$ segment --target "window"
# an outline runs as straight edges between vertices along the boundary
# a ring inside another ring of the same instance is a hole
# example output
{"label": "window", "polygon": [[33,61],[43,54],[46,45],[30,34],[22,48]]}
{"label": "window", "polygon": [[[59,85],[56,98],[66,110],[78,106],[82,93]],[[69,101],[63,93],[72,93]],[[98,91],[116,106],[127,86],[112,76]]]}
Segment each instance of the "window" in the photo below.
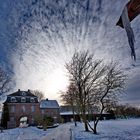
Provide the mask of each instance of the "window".
{"label": "window", "polygon": [[16,98],[15,97],[11,97],[11,102],[16,102]]}
{"label": "window", "polygon": [[24,97],[22,97],[21,100],[21,102],[26,102],[26,98]]}
{"label": "window", "polygon": [[35,107],[33,106],[31,106],[31,112],[34,112],[35,111]]}
{"label": "window", "polygon": [[10,112],[13,113],[15,112],[15,106],[10,106]]}
{"label": "window", "polygon": [[26,110],[25,106],[22,106],[22,112],[25,112]]}
{"label": "window", "polygon": [[44,109],[42,109],[41,112],[43,115],[45,113]]}
{"label": "window", "polygon": [[22,92],[22,96],[26,96],[26,92]]}
{"label": "window", "polygon": [[34,98],[30,98],[30,102],[33,102],[31,103],[35,102],[35,99]]}
{"label": "window", "polygon": [[15,118],[14,117],[10,117],[10,121],[13,121],[11,122],[15,121]]}

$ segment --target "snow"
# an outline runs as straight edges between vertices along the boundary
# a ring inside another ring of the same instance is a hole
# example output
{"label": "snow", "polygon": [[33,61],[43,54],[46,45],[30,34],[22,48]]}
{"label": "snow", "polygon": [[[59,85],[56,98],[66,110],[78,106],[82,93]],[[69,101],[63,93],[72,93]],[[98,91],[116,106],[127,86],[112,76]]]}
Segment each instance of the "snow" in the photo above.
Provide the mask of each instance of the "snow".
{"label": "snow", "polygon": [[48,135],[43,137],[43,138],[40,139],[43,140],[70,140],[71,134],[70,130],[72,123],[67,123],[63,125],[61,125],[53,131],[52,130],[49,134],[48,132]]}
{"label": "snow", "polygon": [[130,119],[126,120],[117,120],[103,121],[99,122],[99,125],[97,129],[98,133],[98,135],[95,135],[91,132],[85,132],[82,124],[80,124],[75,128],[73,128],[73,132],[74,134],[75,140],[140,140],[140,119]]}
{"label": "snow", "polygon": [[0,133],[0,140],[39,140],[40,138],[41,137],[45,135],[51,131],[51,129],[47,131],[43,131],[42,129],[39,129],[35,127],[30,127],[26,128],[19,128],[4,130],[4,132],[2,133]]}
{"label": "snow", "polygon": [[[64,112],[60,112],[60,115],[73,115],[73,112],[71,111],[66,111]],[[75,114],[77,114],[76,111]]]}
{"label": "snow", "polygon": [[129,119],[125,120],[108,120],[99,122],[99,125],[97,129],[99,133],[97,134],[99,135],[95,135],[91,132],[85,132],[84,130],[83,123],[78,123],[78,125],[76,128],[73,123],[70,123],[62,124],[59,126],[55,128],[51,129],[47,129],[47,131],[44,131],[35,127],[22,128],[18,128],[5,130],[4,131],[3,133],[0,133],[0,140],[54,140],[70,140],[71,134],[70,128],[72,131],[72,138],[75,140],[140,140],[140,119]]}
{"label": "snow", "polygon": [[[70,130],[69,130],[71,126],[71,123],[66,124],[62,125],[61,125],[55,128],[49,129],[47,129],[47,131],[42,130],[44,129],[39,129],[35,127],[21,128],[17,128],[5,130],[4,131],[3,133],[0,133],[0,140],[52,140],[53,138],[58,140],[68,140],[70,137]],[[65,135],[64,133],[65,131]]]}
{"label": "snow", "polygon": [[55,100],[50,100],[46,99],[48,100],[42,100],[40,103],[40,108],[59,108],[58,102]]}

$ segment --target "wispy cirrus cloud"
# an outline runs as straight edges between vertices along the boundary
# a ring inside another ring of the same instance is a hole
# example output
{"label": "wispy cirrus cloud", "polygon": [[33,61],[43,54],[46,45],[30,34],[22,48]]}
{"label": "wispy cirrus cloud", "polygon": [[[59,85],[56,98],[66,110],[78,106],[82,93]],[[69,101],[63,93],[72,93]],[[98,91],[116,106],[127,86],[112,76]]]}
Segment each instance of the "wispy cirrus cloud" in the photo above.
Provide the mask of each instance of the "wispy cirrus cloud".
{"label": "wispy cirrus cloud", "polygon": [[[139,77],[138,73],[140,69],[139,64],[140,63],[139,58],[140,58],[139,53],[140,50],[138,46],[139,42],[140,34],[138,31],[140,22],[140,18],[138,17],[132,22],[132,26],[134,30],[136,37],[136,48],[137,58],[136,67],[132,66],[132,60],[130,56],[130,52],[126,35],[125,31],[121,28],[115,25],[120,16],[124,6],[128,1],[114,0],[107,1],[107,0],[100,1],[98,0],[88,0],[84,1],[74,0],[51,1],[47,0],[37,0],[23,1],[25,0],[17,1],[16,0],[10,5],[10,1],[6,0],[3,4],[4,5],[3,9],[10,7],[11,11],[7,12],[8,16],[2,13],[3,18],[2,18],[5,23],[1,27],[5,27],[3,34],[2,39],[8,40],[11,39],[9,44],[7,43],[5,49],[6,51],[11,49],[10,60],[6,63],[10,63],[10,67],[14,73],[13,76],[15,83],[14,91],[19,88],[24,89],[32,88],[30,89],[39,89],[45,92],[47,97],[52,98],[58,98],[59,94],[55,94],[60,90],[64,90],[68,83],[68,78],[67,80],[64,64],[69,61],[75,50],[81,51],[82,50],[88,50],[94,54],[95,58],[100,59],[104,59],[106,62],[111,60],[115,60],[120,62],[124,70],[128,73],[130,77],[128,91],[129,89],[128,97],[132,98],[130,93]],[[14,36],[6,36],[9,33]],[[134,96],[139,97],[137,92]],[[8,24],[4,18],[7,17]],[[10,28],[7,30],[6,26]],[[13,48],[10,46],[14,46]]]}

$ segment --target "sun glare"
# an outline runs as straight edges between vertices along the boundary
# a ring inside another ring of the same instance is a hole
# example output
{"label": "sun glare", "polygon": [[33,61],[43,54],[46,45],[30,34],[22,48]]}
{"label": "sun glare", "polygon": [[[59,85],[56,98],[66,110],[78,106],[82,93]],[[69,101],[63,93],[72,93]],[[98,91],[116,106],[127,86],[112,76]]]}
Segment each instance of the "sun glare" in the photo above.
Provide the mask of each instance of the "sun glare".
{"label": "sun glare", "polygon": [[55,69],[49,77],[49,85],[47,89],[48,93],[51,93],[53,95],[60,92],[61,91],[65,91],[67,86],[68,86],[69,83],[68,78],[66,75],[66,72],[62,69],[58,68],[60,69]]}

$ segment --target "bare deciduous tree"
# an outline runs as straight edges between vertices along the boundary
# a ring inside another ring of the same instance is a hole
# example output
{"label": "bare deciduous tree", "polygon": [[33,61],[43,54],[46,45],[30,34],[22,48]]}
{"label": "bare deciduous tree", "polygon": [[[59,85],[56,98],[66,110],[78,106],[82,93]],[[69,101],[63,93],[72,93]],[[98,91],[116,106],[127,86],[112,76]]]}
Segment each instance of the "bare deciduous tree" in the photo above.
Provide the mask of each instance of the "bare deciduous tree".
{"label": "bare deciduous tree", "polygon": [[70,82],[71,82],[75,85],[76,89],[76,104],[77,104],[80,111],[81,117],[84,123],[85,127],[85,131],[89,131],[88,126],[88,122],[86,116],[88,106],[94,104],[94,98],[93,92],[99,80],[103,75],[103,74],[105,71],[105,67],[102,66],[102,61],[98,60],[93,61],[93,55],[89,55],[88,52],[82,52],[80,53],[75,53],[72,58],[72,59],[68,64],[67,62],[66,67],[70,75]]}
{"label": "bare deciduous tree", "polygon": [[10,89],[10,84],[11,80],[9,76],[8,75],[7,73],[6,75],[6,71],[5,73],[1,67],[0,68],[0,95],[1,95],[9,91]]}
{"label": "bare deciduous tree", "polygon": [[106,109],[109,104],[113,104],[112,103],[117,101],[118,100],[117,96],[118,98],[118,93],[121,93],[123,91],[125,84],[126,76],[121,69],[120,69],[118,64],[116,63],[111,62],[107,67],[106,65],[106,69],[105,74],[102,80],[101,81],[100,85],[97,91],[98,92],[94,94],[98,95],[95,97],[98,97],[98,103],[100,104],[100,108],[99,117],[96,117],[94,121],[94,128],[92,129],[95,134],[97,134],[97,125],[102,115],[104,110]]}
{"label": "bare deciduous tree", "polygon": [[38,97],[39,102],[40,101],[45,98],[43,92],[38,90],[32,90],[31,93]]}
{"label": "bare deciduous tree", "polygon": [[[81,117],[84,123],[85,129],[85,131],[89,131],[88,125],[96,135],[97,132],[97,125],[103,113],[103,112],[106,108],[108,106],[114,102],[117,101],[117,93],[119,93],[124,88],[125,80],[126,76],[123,73],[119,68],[117,64],[112,62],[108,65],[104,65],[102,61],[100,60],[95,60],[93,59],[93,55],[89,55],[88,50],[87,52],[83,52],[77,53],[77,52],[73,55],[72,60],[68,63],[66,65],[66,69],[68,70],[69,74],[70,83],[72,83],[75,87],[75,101],[78,108],[79,108]],[[92,115],[95,107],[99,106],[99,117],[96,117],[94,121],[94,127],[92,128],[87,118],[87,114],[89,111]],[[67,97],[68,93],[66,93],[65,97]],[[70,101],[68,97],[67,100],[69,100]]]}

